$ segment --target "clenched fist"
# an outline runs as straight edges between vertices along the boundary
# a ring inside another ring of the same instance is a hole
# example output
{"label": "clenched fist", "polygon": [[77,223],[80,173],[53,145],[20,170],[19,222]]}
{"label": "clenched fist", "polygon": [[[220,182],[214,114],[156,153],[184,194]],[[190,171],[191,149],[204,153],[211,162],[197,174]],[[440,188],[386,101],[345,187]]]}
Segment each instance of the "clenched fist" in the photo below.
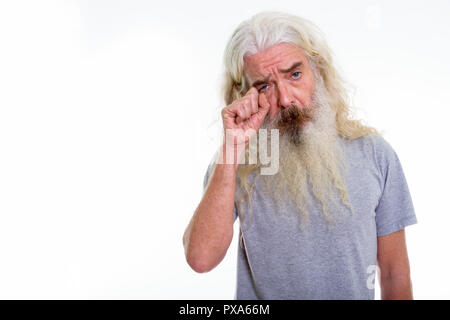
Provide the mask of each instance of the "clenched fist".
{"label": "clenched fist", "polygon": [[238,132],[240,131],[235,129],[241,129],[245,132],[249,129],[253,129],[256,133],[262,124],[270,108],[270,104],[264,94],[260,94],[256,88],[251,88],[246,95],[241,98],[234,101],[222,110],[223,127],[227,135],[227,128],[229,132]]}

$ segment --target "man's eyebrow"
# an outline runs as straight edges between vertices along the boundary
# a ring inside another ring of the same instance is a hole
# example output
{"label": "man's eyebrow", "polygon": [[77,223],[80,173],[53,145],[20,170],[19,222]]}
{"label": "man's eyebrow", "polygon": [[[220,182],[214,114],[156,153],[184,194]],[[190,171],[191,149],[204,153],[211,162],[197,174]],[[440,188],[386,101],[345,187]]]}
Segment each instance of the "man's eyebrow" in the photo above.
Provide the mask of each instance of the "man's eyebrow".
{"label": "man's eyebrow", "polygon": [[[280,69],[278,70],[282,73],[288,73],[303,65],[304,64],[300,61],[301,62],[295,62],[292,66],[287,69]],[[263,84],[269,81],[271,76],[270,75],[266,77],[266,78],[258,80],[252,83],[252,86],[255,87],[259,85]]]}
{"label": "man's eyebrow", "polygon": [[295,62],[292,66],[287,69],[280,69],[278,70],[282,73],[288,73],[301,66],[303,64],[300,60],[300,62]]}
{"label": "man's eyebrow", "polygon": [[271,76],[270,75],[265,78],[254,82],[253,82],[252,86],[255,87],[259,85],[263,84],[269,81]]}

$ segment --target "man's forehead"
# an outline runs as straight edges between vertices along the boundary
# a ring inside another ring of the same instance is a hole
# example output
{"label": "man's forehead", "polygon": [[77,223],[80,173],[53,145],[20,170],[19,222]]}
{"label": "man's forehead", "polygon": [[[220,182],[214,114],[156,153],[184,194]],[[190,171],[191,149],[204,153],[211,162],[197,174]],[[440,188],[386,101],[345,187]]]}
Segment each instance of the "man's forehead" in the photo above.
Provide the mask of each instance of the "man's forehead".
{"label": "man's forehead", "polygon": [[270,69],[275,68],[279,71],[289,69],[293,63],[302,62],[302,65],[307,64],[307,60],[303,50],[296,46],[290,44],[282,43],[262,51],[249,56],[244,57],[244,74],[250,78],[267,76]]}

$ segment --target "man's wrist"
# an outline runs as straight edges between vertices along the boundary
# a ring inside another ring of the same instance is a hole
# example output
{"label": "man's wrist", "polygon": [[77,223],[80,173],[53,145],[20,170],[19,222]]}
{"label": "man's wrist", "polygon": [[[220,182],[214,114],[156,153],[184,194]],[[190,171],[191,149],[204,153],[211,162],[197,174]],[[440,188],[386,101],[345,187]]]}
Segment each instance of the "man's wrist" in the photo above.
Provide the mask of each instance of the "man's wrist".
{"label": "man's wrist", "polygon": [[238,165],[244,163],[245,159],[245,152],[248,146],[248,143],[236,144],[228,144],[224,142],[220,148],[219,154],[216,160],[216,164],[229,165],[233,165],[237,169]]}

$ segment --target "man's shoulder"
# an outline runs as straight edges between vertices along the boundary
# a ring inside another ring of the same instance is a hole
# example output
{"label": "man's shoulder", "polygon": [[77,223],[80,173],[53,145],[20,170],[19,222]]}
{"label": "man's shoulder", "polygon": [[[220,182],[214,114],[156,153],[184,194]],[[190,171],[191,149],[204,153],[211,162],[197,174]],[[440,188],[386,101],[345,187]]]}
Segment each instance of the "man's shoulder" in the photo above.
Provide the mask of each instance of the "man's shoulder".
{"label": "man's shoulder", "polygon": [[345,140],[345,144],[347,149],[347,153],[351,156],[356,156],[355,153],[360,155],[357,159],[364,159],[373,161],[377,165],[381,172],[384,172],[387,166],[393,161],[397,161],[398,157],[394,149],[390,143],[384,138],[382,134],[376,133],[371,133],[355,139],[349,140]]}
{"label": "man's shoulder", "polygon": [[375,133],[371,133],[363,137],[363,142],[371,152],[375,161],[381,172],[385,173],[387,168],[393,164],[399,161],[397,154],[392,145],[387,140],[387,139],[380,134]]}
{"label": "man's shoulder", "polygon": [[367,135],[366,139],[372,144],[375,156],[376,156],[379,161],[383,161],[392,160],[392,158],[396,157],[396,153],[394,149],[390,143],[380,134],[376,134],[375,133]]}
{"label": "man's shoulder", "polygon": [[376,133],[370,133],[355,139],[351,140],[350,143],[362,145],[361,146],[367,147],[372,150],[375,154],[379,155],[384,154],[395,152],[391,144],[384,138],[382,134]]}

